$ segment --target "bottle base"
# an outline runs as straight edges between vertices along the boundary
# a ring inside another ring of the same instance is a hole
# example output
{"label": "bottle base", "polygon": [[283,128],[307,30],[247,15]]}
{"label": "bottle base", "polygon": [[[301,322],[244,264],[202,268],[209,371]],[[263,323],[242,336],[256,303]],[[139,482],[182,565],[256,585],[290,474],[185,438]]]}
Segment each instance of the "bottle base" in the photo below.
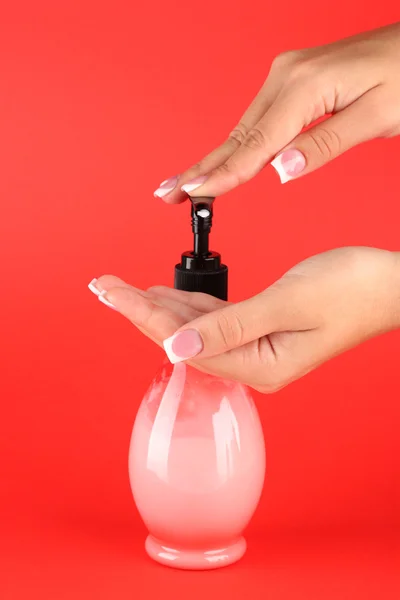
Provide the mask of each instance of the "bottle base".
{"label": "bottle base", "polygon": [[149,535],[148,536],[145,543],[145,548],[148,555],[157,562],[172,568],[191,570],[206,570],[224,567],[233,564],[242,558],[246,551],[247,544],[243,536],[228,546],[216,549],[206,551],[202,550],[184,549],[175,549]]}

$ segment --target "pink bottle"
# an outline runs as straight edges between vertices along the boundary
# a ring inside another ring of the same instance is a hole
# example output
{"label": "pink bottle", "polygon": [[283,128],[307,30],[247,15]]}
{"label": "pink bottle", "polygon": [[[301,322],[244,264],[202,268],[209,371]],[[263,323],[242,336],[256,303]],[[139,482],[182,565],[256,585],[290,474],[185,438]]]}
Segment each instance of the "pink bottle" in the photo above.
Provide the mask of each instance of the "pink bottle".
{"label": "pink bottle", "polygon": [[257,411],[247,388],[240,384],[206,375],[181,363],[174,366],[167,364],[155,378],[143,400],[134,425],[129,454],[129,467],[131,486],[137,507],[149,531],[145,547],[150,557],[159,562],[172,567],[187,569],[210,569],[225,566],[239,560],[246,550],[246,543],[242,534],[258,503],[262,489],[265,471],[265,451],[263,434]]}
{"label": "pink bottle", "polygon": [[[145,546],[151,558],[170,567],[189,569],[213,569],[234,563],[242,557],[246,549],[243,532],[255,510],[261,494],[265,473],[265,451],[263,434],[258,414],[248,389],[243,385],[204,374],[183,363],[172,365],[167,363],[155,378],[143,400],[136,419],[130,444],[129,469],[132,491],[138,509],[149,531]],[[175,287],[182,290],[208,293],[223,300],[227,300],[227,267],[221,264],[220,255],[207,249],[212,219],[212,198],[192,199],[192,228],[194,235],[194,250],[183,253],[181,263],[175,267]]]}

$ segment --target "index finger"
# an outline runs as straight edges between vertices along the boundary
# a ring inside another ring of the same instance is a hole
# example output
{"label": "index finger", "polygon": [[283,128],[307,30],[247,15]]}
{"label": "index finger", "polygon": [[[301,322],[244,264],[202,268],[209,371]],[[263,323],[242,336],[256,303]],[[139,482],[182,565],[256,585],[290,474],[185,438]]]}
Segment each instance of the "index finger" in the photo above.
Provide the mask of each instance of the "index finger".
{"label": "index finger", "polygon": [[278,96],[273,104],[262,118],[253,126],[240,146],[224,163],[218,166],[202,184],[191,190],[191,196],[215,197],[226,193],[249,180],[261,171],[263,167],[273,159],[278,152],[292,141],[301,131],[306,123],[310,105],[310,94],[308,90],[299,90],[291,88],[290,91],[284,91]]}
{"label": "index finger", "polygon": [[[164,186],[157,189],[154,195],[162,198],[167,204],[177,204],[187,200],[187,194],[181,189],[184,184],[195,179],[201,180],[204,177],[228,161],[231,156],[239,149],[251,129],[256,125],[266,112],[273,102],[280,90],[281,82],[278,74],[272,73],[267,79],[253,101],[243,115],[238,124],[231,132],[225,141],[195,165],[191,167],[180,175],[163,182]],[[168,191],[168,181],[172,181],[173,189]]]}

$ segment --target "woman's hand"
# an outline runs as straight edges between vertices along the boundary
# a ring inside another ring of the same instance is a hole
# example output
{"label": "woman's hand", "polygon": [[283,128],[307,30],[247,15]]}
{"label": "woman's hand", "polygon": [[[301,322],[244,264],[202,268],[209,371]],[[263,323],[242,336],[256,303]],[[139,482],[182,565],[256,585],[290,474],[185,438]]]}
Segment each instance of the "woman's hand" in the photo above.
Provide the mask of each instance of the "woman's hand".
{"label": "woman's hand", "polygon": [[164,344],[170,358],[174,362],[185,360],[199,369],[215,375],[237,380],[263,392],[276,391],[310,371],[329,359],[372,337],[400,326],[400,254],[377,249],[350,247],[335,250],[310,258],[293,268],[274,284],[251,299],[235,304],[230,304],[204,294],[191,293],[160,287],[140,291],[112,276],[103,276],[88,286],[106,304],[114,308],[126,317],[146,335],[160,345]]}
{"label": "woman's hand", "polygon": [[[252,178],[271,160],[283,183],[313,171],[357,144],[374,138],[394,136],[400,134],[400,23],[321,47],[284,53],[276,58],[265,82],[257,96],[224,143],[180,176],[171,177],[160,185],[154,194],[169,203],[177,203],[186,199],[187,195],[216,197],[229,191]],[[303,133],[302,129],[325,115],[334,115]]]}

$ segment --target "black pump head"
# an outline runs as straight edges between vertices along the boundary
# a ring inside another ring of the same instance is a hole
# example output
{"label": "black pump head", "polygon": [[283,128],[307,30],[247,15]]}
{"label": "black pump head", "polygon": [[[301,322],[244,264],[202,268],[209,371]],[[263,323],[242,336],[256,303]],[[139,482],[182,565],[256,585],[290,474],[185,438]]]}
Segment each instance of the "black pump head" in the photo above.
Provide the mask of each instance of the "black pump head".
{"label": "black pump head", "polygon": [[175,266],[175,289],[207,293],[223,300],[227,300],[228,270],[226,266],[221,264],[221,258],[219,254],[209,250],[209,235],[211,230],[213,214],[213,204],[214,198],[201,198],[190,198],[191,204],[192,230],[194,235],[193,250],[182,253],[181,263]]}
{"label": "black pump head", "polygon": [[213,198],[193,198],[191,201],[192,225],[192,229],[194,236],[194,255],[200,257],[206,257],[209,252],[209,235],[211,230],[213,213]]}

